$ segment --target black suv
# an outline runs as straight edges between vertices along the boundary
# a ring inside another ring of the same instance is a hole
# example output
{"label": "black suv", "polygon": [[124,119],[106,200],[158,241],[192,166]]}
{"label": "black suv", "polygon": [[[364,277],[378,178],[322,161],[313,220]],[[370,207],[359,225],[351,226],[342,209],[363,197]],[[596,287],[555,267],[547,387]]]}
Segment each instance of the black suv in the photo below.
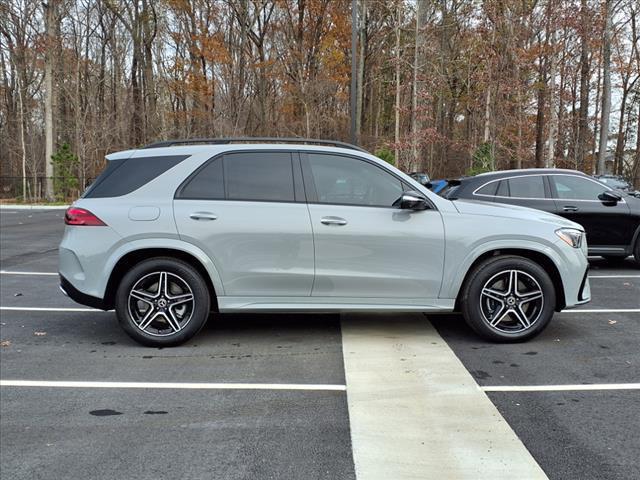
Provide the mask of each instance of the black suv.
{"label": "black suv", "polygon": [[509,204],[533,208],[557,214],[580,224],[585,228],[590,255],[598,255],[610,260],[623,259],[632,254],[640,263],[640,199],[612,188],[587,175],[574,170],[552,169],[525,169],[485,173],[472,177],[464,177],[454,182],[442,195],[449,199],[470,199]]}

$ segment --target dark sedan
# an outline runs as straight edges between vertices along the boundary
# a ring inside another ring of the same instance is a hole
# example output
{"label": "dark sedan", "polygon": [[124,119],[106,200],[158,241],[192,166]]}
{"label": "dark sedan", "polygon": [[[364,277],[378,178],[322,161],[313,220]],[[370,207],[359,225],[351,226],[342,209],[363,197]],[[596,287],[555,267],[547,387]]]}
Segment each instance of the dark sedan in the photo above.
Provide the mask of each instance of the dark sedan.
{"label": "dark sedan", "polygon": [[560,169],[527,169],[485,173],[472,177],[464,177],[445,190],[444,196],[449,199],[470,199],[523,206],[542,210],[560,215],[580,224],[585,228],[590,255],[598,255],[610,260],[622,259],[632,254],[640,263],[640,199],[616,190],[580,172]]}

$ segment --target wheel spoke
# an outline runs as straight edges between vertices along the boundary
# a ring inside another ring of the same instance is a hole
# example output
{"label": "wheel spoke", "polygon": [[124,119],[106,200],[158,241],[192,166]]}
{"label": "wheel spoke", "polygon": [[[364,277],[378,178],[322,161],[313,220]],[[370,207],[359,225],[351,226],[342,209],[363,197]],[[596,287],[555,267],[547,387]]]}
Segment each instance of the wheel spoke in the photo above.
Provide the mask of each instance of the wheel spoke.
{"label": "wheel spoke", "polygon": [[170,308],[165,312],[163,312],[163,314],[169,324],[176,333],[182,329],[178,320],[175,316],[171,308]]}
{"label": "wheel spoke", "polygon": [[505,308],[504,304],[502,304],[499,310],[493,316],[490,322],[490,325],[493,326],[497,325],[504,317],[508,312],[509,311]]}
{"label": "wheel spoke", "polygon": [[503,302],[505,295],[506,294],[490,288],[484,287],[481,293],[485,296],[494,300],[501,302]]}
{"label": "wheel spoke", "polygon": [[507,294],[513,294],[517,295],[518,285],[518,274],[517,270],[513,270],[509,271],[509,280],[508,285]]}
{"label": "wheel spoke", "polygon": [[155,310],[155,308],[150,308],[148,312],[145,315],[143,319],[139,322],[138,326],[141,330],[145,330],[151,323],[160,313]]}
{"label": "wheel spoke", "polygon": [[530,302],[531,301],[539,299],[543,297],[543,293],[540,291],[532,291],[534,292],[529,292],[525,294],[519,294],[519,296],[521,300],[521,304]]}
{"label": "wheel spoke", "polygon": [[156,298],[156,295],[148,294],[150,293],[140,290],[131,290],[130,295],[132,297],[136,299],[147,303],[152,305],[153,303],[153,299]]}
{"label": "wheel spoke", "polygon": [[514,314],[520,323],[526,328],[530,327],[531,324],[525,312],[523,311],[521,306],[517,306],[516,308],[512,309],[513,314]]}
{"label": "wheel spoke", "polygon": [[177,296],[169,297],[173,306],[179,305],[193,300],[193,294],[189,293],[187,294],[179,295]]}
{"label": "wheel spoke", "polygon": [[164,295],[165,297],[168,296],[169,292],[168,277],[167,272],[160,272],[159,282],[158,287],[158,295]]}

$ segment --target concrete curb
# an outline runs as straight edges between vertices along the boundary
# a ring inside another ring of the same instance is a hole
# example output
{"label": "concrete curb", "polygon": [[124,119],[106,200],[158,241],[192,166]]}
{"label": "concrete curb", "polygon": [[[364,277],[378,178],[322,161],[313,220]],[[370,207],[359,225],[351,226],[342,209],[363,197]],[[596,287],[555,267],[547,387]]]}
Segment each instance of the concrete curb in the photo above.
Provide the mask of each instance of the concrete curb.
{"label": "concrete curb", "polygon": [[4,204],[0,204],[0,210],[61,210],[66,210],[71,205],[54,205],[56,206],[48,205],[20,205]]}

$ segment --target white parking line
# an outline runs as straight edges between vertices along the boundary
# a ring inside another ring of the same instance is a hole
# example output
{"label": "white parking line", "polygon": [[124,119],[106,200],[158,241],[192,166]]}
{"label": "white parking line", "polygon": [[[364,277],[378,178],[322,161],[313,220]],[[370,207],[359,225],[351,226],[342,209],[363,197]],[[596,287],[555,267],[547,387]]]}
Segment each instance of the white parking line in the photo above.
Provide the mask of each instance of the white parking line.
{"label": "white parking line", "polygon": [[100,312],[104,310],[89,308],[59,308],[37,307],[16,307],[0,306],[0,311],[34,311],[57,312]]}
{"label": "white parking line", "polygon": [[285,390],[308,391],[345,391],[347,386],[336,384],[290,384],[236,383],[172,383],[150,382],[123,382],[73,381],[8,380],[0,380],[0,387],[35,387],[58,388],[117,388],[140,389],[176,389],[199,390]]}
{"label": "white parking line", "polygon": [[570,313],[640,313],[640,309],[569,309],[563,310],[558,313],[565,313],[563,314]]}
{"label": "white parking line", "polygon": [[399,315],[391,321],[388,316],[362,316],[349,314],[342,317],[342,342],[354,463],[358,480],[410,480],[430,478],[463,480],[500,479],[512,478],[534,480],[547,478],[532,456],[484,392],[480,390],[471,375],[431,324],[421,315]]}
{"label": "white parking line", "polygon": [[640,278],[640,275],[591,275],[590,274],[589,279],[605,279],[624,278]]}
{"label": "white parking line", "polygon": [[640,390],[640,383],[622,383],[620,384],[594,384],[540,385],[508,386],[484,386],[478,387],[485,392],[532,392],[555,391],[584,391],[619,390]]}
{"label": "white parking line", "polygon": [[0,274],[9,275],[25,275],[46,276],[58,276],[58,273],[52,272],[37,272],[15,271],[10,271],[0,270]]}

